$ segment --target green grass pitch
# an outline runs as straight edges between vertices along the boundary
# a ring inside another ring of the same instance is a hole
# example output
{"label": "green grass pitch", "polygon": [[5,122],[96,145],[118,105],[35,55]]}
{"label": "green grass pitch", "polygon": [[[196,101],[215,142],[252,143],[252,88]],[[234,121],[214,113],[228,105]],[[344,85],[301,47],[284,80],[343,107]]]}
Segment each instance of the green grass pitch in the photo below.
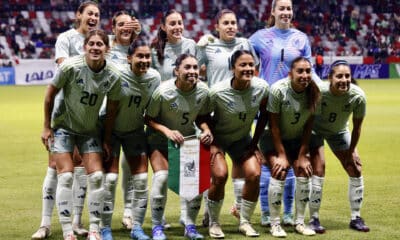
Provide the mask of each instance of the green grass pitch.
{"label": "green grass pitch", "polygon": [[[348,228],[350,214],[349,205],[347,198],[348,178],[338,162],[327,148],[326,178],[320,215],[321,223],[328,229],[325,234],[312,237],[314,239],[334,240],[339,239],[400,239],[400,233],[397,225],[400,218],[400,186],[400,159],[398,149],[400,152],[400,97],[399,93],[400,85],[400,79],[394,80],[362,80],[358,82],[365,91],[368,99],[367,110],[367,116],[364,122],[362,134],[358,147],[363,164],[363,172],[365,184],[365,192],[362,216],[371,229],[370,233],[359,233]],[[40,140],[40,136],[43,124],[43,100],[46,86],[0,86],[0,167],[0,220],[1,239],[30,239],[31,234],[39,228],[41,213],[41,191],[43,179],[47,168],[47,154]],[[226,187],[226,197],[222,211],[221,220],[227,239],[245,239],[237,231],[237,221],[229,213],[229,209],[233,202],[233,191],[230,179]],[[177,196],[169,191],[166,214],[167,220],[172,223],[173,228],[166,232],[169,239],[183,239],[183,228],[178,224],[179,212],[179,201]],[[122,208],[122,197],[120,186],[118,186],[115,211],[113,219],[113,227],[114,239],[129,239],[129,232],[121,228]],[[258,205],[252,220],[255,227],[261,234],[260,239],[272,238],[267,229],[260,226],[260,209]],[[58,218],[54,210],[52,226],[52,235],[49,239],[62,239],[61,227],[58,222]],[[303,239],[307,238],[294,233],[293,228],[285,228],[288,233],[287,239]],[[149,235],[151,226],[150,213],[148,208],[145,223],[145,230]],[[88,226],[87,208],[85,206],[83,221]],[[207,236],[207,229],[199,227],[200,232]],[[203,210],[201,209],[197,224],[200,225]]]}

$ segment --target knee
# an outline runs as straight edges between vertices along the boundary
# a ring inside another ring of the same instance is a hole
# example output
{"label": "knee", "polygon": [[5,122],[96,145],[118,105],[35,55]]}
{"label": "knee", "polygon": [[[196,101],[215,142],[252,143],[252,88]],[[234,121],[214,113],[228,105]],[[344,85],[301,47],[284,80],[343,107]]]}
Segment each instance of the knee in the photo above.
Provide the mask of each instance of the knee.
{"label": "knee", "polygon": [[89,175],[88,176],[88,181],[90,185],[90,188],[95,189],[100,188],[102,183],[103,177],[103,172],[101,171],[95,171],[95,172]]}
{"label": "knee", "polygon": [[249,173],[251,174],[246,175],[246,182],[250,183],[259,184],[260,180],[260,173],[255,171],[253,172]]}
{"label": "knee", "polygon": [[216,174],[213,174],[212,181],[214,185],[224,186],[226,183],[228,177],[228,173],[226,171],[222,171]]}
{"label": "knee", "polygon": [[325,162],[322,162],[322,163],[318,165],[313,168],[313,175],[315,175],[319,177],[324,177],[325,175]]}
{"label": "knee", "polygon": [[64,172],[66,173],[62,173],[58,175],[58,184],[61,186],[65,187],[70,188],[72,187],[73,177],[73,173],[71,172]]}

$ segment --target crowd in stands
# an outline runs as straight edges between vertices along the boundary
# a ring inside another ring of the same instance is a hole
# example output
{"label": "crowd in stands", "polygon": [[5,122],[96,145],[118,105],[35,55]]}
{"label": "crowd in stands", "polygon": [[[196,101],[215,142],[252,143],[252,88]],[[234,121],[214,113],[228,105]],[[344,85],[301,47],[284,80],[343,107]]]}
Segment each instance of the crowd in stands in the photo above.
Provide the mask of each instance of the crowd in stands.
{"label": "crowd in stands", "polygon": [[[327,56],[373,56],[376,63],[383,63],[390,56],[400,57],[400,5],[398,0],[294,0],[294,26],[309,36],[312,46],[313,54],[321,54]],[[77,0],[64,1],[60,0],[11,0],[2,2],[0,6],[0,65],[7,66],[19,58],[53,58],[55,41],[59,33],[71,28],[74,23],[74,11],[81,2]],[[100,1],[102,20],[102,28],[111,33],[111,20],[113,13],[119,10],[127,10],[140,19],[143,27],[142,36],[150,41],[154,38],[160,23],[162,12],[170,8],[175,8],[182,13],[185,21],[186,31],[185,35],[197,40],[204,34],[213,32],[214,26],[213,18],[218,10],[222,8],[228,8],[236,12],[241,33],[243,37],[248,37],[258,29],[265,27],[270,11],[271,0],[199,0],[195,1],[183,0],[120,1]]]}

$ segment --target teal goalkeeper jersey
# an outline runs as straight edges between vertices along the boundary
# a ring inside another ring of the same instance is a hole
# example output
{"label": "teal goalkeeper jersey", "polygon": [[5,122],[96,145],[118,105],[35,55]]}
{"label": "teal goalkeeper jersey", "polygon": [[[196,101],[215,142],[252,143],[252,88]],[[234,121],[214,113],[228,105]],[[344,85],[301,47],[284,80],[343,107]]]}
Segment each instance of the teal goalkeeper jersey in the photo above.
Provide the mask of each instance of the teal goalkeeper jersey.
{"label": "teal goalkeeper jersey", "polygon": [[316,116],[313,129],[315,132],[324,136],[328,136],[337,134],[349,131],[348,126],[348,121],[352,113],[354,118],[364,118],[366,114],[366,97],[364,91],[359,87],[353,84],[350,85],[349,91],[345,94],[340,96],[336,96],[332,94],[329,88],[330,85],[329,82],[323,82],[320,86],[322,99],[321,100],[321,113]]}
{"label": "teal goalkeeper jersey", "polygon": [[184,92],[178,89],[175,84],[175,78],[161,83],[159,87],[154,91],[146,113],[150,117],[154,118],[158,122],[173,130],[177,130],[184,136],[189,136],[195,134],[195,127],[194,123],[197,116],[204,115],[209,113],[209,107],[208,88],[206,84],[202,82],[198,82],[193,90],[188,92]]}
{"label": "teal goalkeeper jersey", "polygon": [[98,73],[93,72],[87,65],[84,55],[79,55],[65,60],[58,69],[52,83],[55,87],[63,90],[63,102],[54,109],[52,119],[52,128],[64,128],[78,134],[97,135],[98,133],[97,125],[99,116],[99,111],[105,96],[111,100],[119,100],[120,96],[120,77],[116,68],[112,63],[108,62],[102,71]]}
{"label": "teal goalkeeper jersey", "polygon": [[155,89],[159,86],[161,80],[160,74],[154,69],[150,68],[144,76],[137,76],[131,71],[130,66],[126,64],[124,68],[121,71],[121,97],[118,109],[118,114],[115,121],[114,130],[121,132],[128,132],[144,128],[144,114],[150,100],[150,98]]}
{"label": "teal goalkeeper jersey", "polygon": [[231,42],[225,42],[217,38],[213,38],[213,41],[209,41],[205,47],[199,47],[198,53],[199,65],[205,64],[207,68],[207,78],[208,86],[210,87],[217,83],[229,78],[233,78],[232,70],[229,69],[229,60],[232,54],[237,50],[246,50],[250,51],[253,55],[255,59],[255,65],[258,65],[258,59],[256,54],[248,39],[244,38],[236,38]]}
{"label": "teal goalkeeper jersey", "polygon": [[302,137],[306,121],[308,120],[311,114],[310,110],[307,107],[307,97],[305,92],[297,93],[293,90],[291,86],[291,82],[289,78],[285,78],[278,81],[272,85],[267,106],[267,109],[269,112],[279,114],[279,126],[282,140],[288,140],[300,138]]}
{"label": "teal goalkeeper jersey", "polygon": [[259,110],[260,104],[262,100],[268,97],[269,90],[269,86],[264,80],[257,77],[252,77],[250,88],[243,90],[236,90],[231,87],[231,79],[229,78],[212,86],[210,90],[210,110],[214,112],[213,117],[213,121],[215,124],[213,131],[217,143],[230,143],[238,140],[250,134],[251,127],[255,117]]}
{"label": "teal goalkeeper jersey", "polygon": [[194,40],[182,37],[182,39],[179,43],[175,44],[166,43],[164,51],[164,59],[163,63],[160,63],[157,58],[156,50],[152,48],[152,63],[154,68],[160,72],[161,76],[161,80],[164,81],[171,79],[174,75],[173,71],[175,67],[175,61],[180,55],[185,53],[189,53],[196,56],[196,44]]}

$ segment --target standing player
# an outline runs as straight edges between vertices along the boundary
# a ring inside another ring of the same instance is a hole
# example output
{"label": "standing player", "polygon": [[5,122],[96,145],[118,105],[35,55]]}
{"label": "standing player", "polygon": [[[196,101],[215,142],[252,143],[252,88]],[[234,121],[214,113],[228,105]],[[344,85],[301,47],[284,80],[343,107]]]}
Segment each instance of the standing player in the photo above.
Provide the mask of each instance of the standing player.
{"label": "standing player", "polygon": [[[307,36],[299,30],[292,28],[291,24],[293,16],[293,5],[291,0],[273,0],[272,2],[270,18],[268,22],[269,27],[258,31],[252,35],[249,39],[260,59],[259,77],[267,81],[271,87],[277,81],[284,78],[288,75],[292,61],[297,57],[302,56],[311,61],[311,48]],[[284,196],[284,210],[283,223],[286,225],[293,225],[293,204],[295,189],[295,178],[293,169],[289,167],[286,177]],[[260,185],[260,200],[262,213],[261,224],[267,227],[270,223],[270,216],[268,202],[268,188],[269,184],[270,170],[265,162],[263,162]],[[319,78],[312,69],[314,81],[320,82]]]}
{"label": "standing player", "polygon": [[[148,138],[149,148],[150,162],[154,171],[150,199],[152,214],[152,225],[153,223],[152,235],[154,240],[162,240],[166,239],[162,222],[162,217],[164,213],[167,196],[168,160],[167,143],[168,139],[180,144],[184,142],[184,137],[196,134],[195,123],[202,132],[200,136],[200,141],[205,144],[210,144],[213,138],[204,116],[209,115],[208,105],[209,101],[208,96],[208,88],[204,83],[198,81],[199,71],[198,63],[195,57],[190,54],[183,54],[176,59],[174,74],[175,72],[176,77],[162,83],[155,91],[152,96],[145,118],[149,127],[149,134]],[[185,204],[187,208],[185,219],[185,236],[190,239],[203,239],[203,236],[197,232],[195,222],[201,203],[201,195],[199,195],[190,201],[185,200]]]}
{"label": "standing player", "polygon": [[[66,31],[58,36],[55,48],[56,55],[55,58],[58,65],[62,63],[66,58],[78,55],[84,53],[83,48],[83,44],[85,36],[88,32],[97,28],[99,24],[100,11],[96,2],[88,1],[84,1],[78,8],[76,12],[76,28]],[[56,164],[49,153],[49,162],[47,171],[43,185],[42,212],[42,218],[40,228],[32,235],[32,239],[38,240],[47,238],[50,234],[51,218],[54,206],[57,182]],[[74,170],[73,193],[74,199],[73,203],[74,207],[73,229],[76,234],[82,236],[86,236],[88,232],[87,230],[83,228],[81,218],[85,199],[87,184],[87,178],[85,170],[83,166],[80,166],[81,160],[79,154],[75,154],[73,158],[77,160]],[[60,104],[62,96],[61,91],[56,98],[56,105]]]}
{"label": "standing player", "polygon": [[[161,24],[158,30],[157,37],[151,42],[152,54],[152,62],[153,66],[161,75],[161,80],[164,81],[168,80],[174,77],[175,61],[182,54],[189,54],[196,55],[196,44],[194,40],[183,37],[184,25],[182,15],[174,9],[172,9],[165,12],[161,20]],[[184,226],[184,217],[186,214],[186,205],[185,207],[186,200],[182,198],[181,201],[181,216],[180,221]],[[163,219],[163,224],[166,228],[170,228],[170,224],[166,223],[164,216]]]}
{"label": "standing player", "polygon": [[184,26],[182,16],[178,11],[172,9],[166,12],[165,12],[161,20],[161,24],[158,30],[157,36],[151,44],[152,52],[152,59],[153,67],[160,72],[162,81],[170,80],[174,75],[175,62],[178,57],[182,54],[188,53],[196,56],[196,44],[194,40],[183,37]]}
{"label": "standing player", "polygon": [[[73,232],[71,219],[72,203],[73,158],[74,145],[78,148],[88,175],[89,188],[88,195],[89,220],[90,224],[88,239],[93,240],[100,239],[99,226],[100,218],[103,211],[104,191],[102,184],[103,175],[102,168],[103,159],[100,136],[100,132],[98,128],[98,116],[101,105],[105,96],[107,96],[106,114],[104,127],[103,146],[105,151],[104,156],[107,160],[110,155],[110,145],[111,131],[114,123],[120,92],[120,80],[115,67],[105,61],[105,55],[109,48],[109,39],[103,30],[92,30],[84,40],[84,46],[85,54],[73,57],[65,61],[59,68],[52,82],[48,87],[45,98],[45,114],[44,129],[42,135],[42,141],[51,152],[56,165],[58,176],[56,199],[60,222],[62,227],[64,239],[75,240],[76,238]],[[63,93],[63,104],[54,105],[56,95],[61,89]]]}
{"label": "standing player", "polygon": [[[127,12],[125,11],[119,11],[114,14],[112,21],[113,30],[112,30],[114,35],[110,36],[111,40],[111,49],[108,55],[108,59],[118,64],[118,66],[128,64],[128,60],[127,57],[129,48],[132,42],[137,39],[141,31],[141,26],[139,20],[132,16]],[[130,229],[132,228],[132,222],[131,213],[132,205],[131,201],[133,192],[133,188],[131,176],[131,172],[127,160],[123,154],[121,159],[122,179],[122,185],[124,208],[122,222],[122,224],[125,228]],[[105,183],[109,186],[113,185],[110,183]]]}
{"label": "standing player", "polygon": [[129,218],[133,223],[131,234],[131,238],[140,240],[151,239],[143,232],[142,227],[147,207],[148,190],[147,185],[147,172],[148,168],[147,151],[147,142],[142,140],[146,138],[144,131],[144,111],[148,104],[151,95],[154,90],[160,83],[160,74],[155,70],[150,68],[151,60],[151,52],[149,47],[144,41],[136,40],[130,46],[128,50],[127,57],[129,64],[119,67],[121,75],[121,96],[112,136],[112,161],[105,164],[105,181],[104,186],[105,190],[104,211],[102,219],[103,227],[101,230],[103,240],[112,240],[111,227],[111,223],[115,200],[115,193],[118,176],[120,151],[122,146],[129,169],[129,176],[132,180],[132,192],[129,200],[131,207],[129,210]]}
{"label": "standing player", "polygon": [[271,218],[271,234],[275,237],[286,237],[286,232],[280,227],[280,208],[287,170],[291,165],[294,169],[296,178],[296,192],[295,196],[296,210],[295,230],[299,233],[305,235],[315,235],[314,231],[305,226],[304,221],[305,210],[309,197],[311,186],[310,180],[312,173],[312,168],[308,154],[309,154],[308,147],[314,116],[319,103],[320,92],[316,84],[311,77],[311,64],[305,57],[298,57],[293,62],[289,73],[289,77],[276,82],[271,88],[267,109],[269,113],[269,128],[261,138],[260,145],[271,169],[271,177],[268,192],[268,196]]}
{"label": "standing player", "polygon": [[[229,59],[235,50],[247,50],[251,52],[253,56],[256,56],[252,47],[248,39],[239,37],[236,37],[238,30],[236,14],[232,10],[226,9],[222,9],[217,14],[215,18],[215,28],[218,34],[218,38],[208,34],[202,37],[197,44],[199,50],[198,55],[200,65],[205,64],[206,68],[206,76],[209,88],[210,87],[219,82],[233,77],[232,71],[229,66]],[[233,165],[232,174],[232,179],[234,188],[235,200],[235,205],[232,207],[231,212],[234,216],[239,217],[241,204],[242,190],[245,180],[240,171],[242,169],[235,169],[236,165]],[[205,212],[203,220],[203,226],[209,227],[206,192],[205,191]],[[255,65],[258,65],[258,58],[255,57]]]}
{"label": "standing player", "polygon": [[[329,81],[322,83],[321,88],[322,99],[321,100],[321,114],[316,116],[313,130],[317,133],[311,137],[311,156],[314,173],[312,177],[312,189],[310,199],[310,227],[320,234],[326,230],[319,225],[319,212],[322,196],[322,190],[325,172],[324,140],[326,140],[334,154],[340,161],[343,167],[349,176],[349,198],[351,214],[350,228],[354,229],[358,231],[368,232],[369,228],[364,222],[360,214],[363,199],[364,187],[364,183],[362,174],[361,161],[356,147],[360,137],[362,123],[366,113],[366,100],[365,93],[357,86],[351,82],[352,78],[350,67],[346,61],[339,60],[332,63],[328,77]],[[348,121],[352,113],[353,128],[351,134],[348,127]]]}
{"label": "standing player", "polygon": [[[257,147],[258,139],[264,128],[266,123],[266,107],[268,92],[268,84],[261,79],[254,77],[255,71],[255,63],[254,58],[250,52],[246,50],[237,50],[232,55],[229,63],[233,73],[233,77],[228,77],[224,81],[214,84],[210,91],[210,110],[214,113],[212,117],[212,130],[215,136],[215,140],[212,145],[211,150],[211,172],[212,180],[210,188],[208,192],[208,209],[210,218],[209,235],[213,238],[224,238],[224,234],[219,223],[219,217],[224,198],[225,184],[228,177],[227,162],[226,164],[225,153],[229,154],[236,169],[242,169],[244,180],[241,199],[240,210],[240,220],[239,231],[249,237],[258,237],[259,233],[255,231],[251,225],[250,220],[256,206],[259,190],[260,164],[260,153]],[[251,127],[255,117],[259,111],[260,116],[253,139],[250,135]]]}

